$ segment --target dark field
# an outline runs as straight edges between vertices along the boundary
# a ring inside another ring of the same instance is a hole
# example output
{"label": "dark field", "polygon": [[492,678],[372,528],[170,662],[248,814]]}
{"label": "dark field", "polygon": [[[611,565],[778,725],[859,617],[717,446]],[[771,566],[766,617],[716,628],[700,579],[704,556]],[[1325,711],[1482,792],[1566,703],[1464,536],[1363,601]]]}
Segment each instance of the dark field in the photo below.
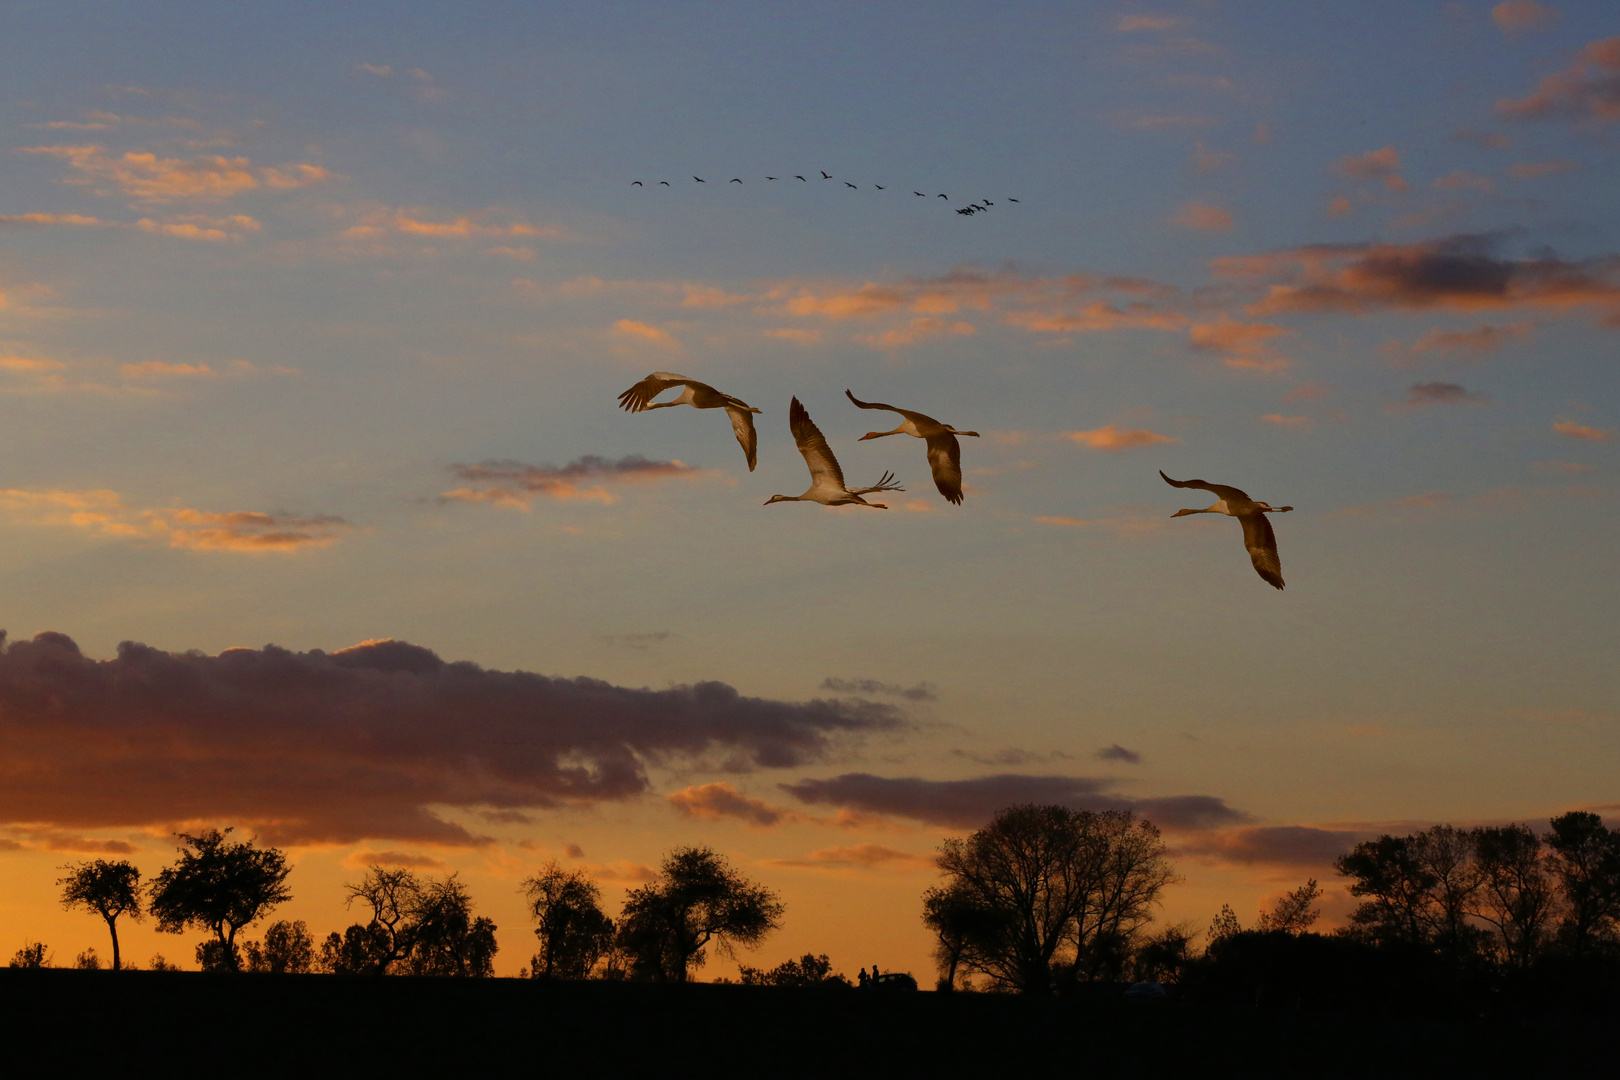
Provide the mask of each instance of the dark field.
{"label": "dark field", "polygon": [[14,1065],[28,1047],[79,1076],[162,1062],[167,1071],[231,1076],[341,1071],[353,1076],[455,1069],[466,1075],[666,1076],[671,1075],[822,1076],[994,1076],[1040,1068],[1044,1075],[1091,1077],[1190,1075],[1205,1077],[1594,1077],[1620,1074],[1614,1013],[1437,1020],[1317,1014],[1186,1003],[1136,1004],[1112,997],[1033,1000],[1000,995],[791,990],[715,985],[664,986],[639,984],[314,976],[221,976],[190,973],[34,971],[0,969],[0,1036]]}

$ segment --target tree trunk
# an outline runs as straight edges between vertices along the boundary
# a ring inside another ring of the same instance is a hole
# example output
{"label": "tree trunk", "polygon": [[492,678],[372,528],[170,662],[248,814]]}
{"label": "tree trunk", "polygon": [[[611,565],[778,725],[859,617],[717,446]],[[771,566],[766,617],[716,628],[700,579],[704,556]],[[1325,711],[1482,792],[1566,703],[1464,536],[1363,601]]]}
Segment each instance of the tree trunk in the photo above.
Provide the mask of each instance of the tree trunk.
{"label": "tree trunk", "polygon": [[112,944],[112,970],[117,971],[121,969],[120,951],[115,918],[111,917],[106,919],[109,928]]}

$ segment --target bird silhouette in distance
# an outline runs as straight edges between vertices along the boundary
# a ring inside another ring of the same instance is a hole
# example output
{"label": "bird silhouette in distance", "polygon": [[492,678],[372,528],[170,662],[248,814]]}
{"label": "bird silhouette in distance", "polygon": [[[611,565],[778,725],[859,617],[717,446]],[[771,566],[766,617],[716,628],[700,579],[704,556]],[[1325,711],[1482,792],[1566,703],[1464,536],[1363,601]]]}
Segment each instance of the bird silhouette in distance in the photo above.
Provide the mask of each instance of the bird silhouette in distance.
{"label": "bird silhouette in distance", "polygon": [[846,394],[853,403],[862,409],[891,411],[903,417],[900,426],[890,431],[866,433],[859,442],[902,433],[925,439],[928,459],[936,487],[949,503],[960,505],[963,499],[959,436],[981,437],[975,431],[959,431],[924,414],[884,404],[860,401],[846,388]]}
{"label": "bird silhouette in distance", "polygon": [[643,182],[638,180],[631,182],[631,186],[644,186]]}
{"label": "bird silhouette in distance", "polygon": [[824,179],[830,179],[832,178],[830,174],[825,173],[825,171],[821,171],[821,177]]}
{"label": "bird silhouette in distance", "polygon": [[699,177],[693,176],[694,180],[699,183],[706,183],[706,181]]}
{"label": "bird silhouette in distance", "polygon": [[923,192],[918,192],[914,191],[914,195],[920,197],[926,197]]}
{"label": "bird silhouette in distance", "polygon": [[734,178],[727,182],[732,183],[736,183],[740,184],[744,182],[739,178]]}
{"label": "bird silhouette in distance", "polygon": [[1291,506],[1273,507],[1264,502],[1254,501],[1242,490],[1227,485],[1211,484],[1201,480],[1175,481],[1160,471],[1160,475],[1168,484],[1180,488],[1195,488],[1209,491],[1217,495],[1217,501],[1206,509],[1179,509],[1172,517],[1203,513],[1219,513],[1238,518],[1242,525],[1244,543],[1256,571],[1263,580],[1280,590],[1284,589],[1275,535],[1265,514],[1293,511]]}
{"label": "bird silhouette in distance", "polygon": [[995,204],[988,199],[984,199],[983,202],[986,207],[992,206]]}
{"label": "bird silhouette in distance", "polygon": [[942,199],[947,199],[948,201],[948,196],[945,194],[941,194],[937,196]]}
{"label": "bird silhouette in distance", "polygon": [[795,174],[795,178],[801,180],[801,182],[807,182],[805,176]]}
{"label": "bird silhouette in distance", "polygon": [[778,179],[778,177],[768,176],[765,178],[769,181],[774,181]]}
{"label": "bird silhouette in distance", "polygon": [[1006,201],[1013,203],[1018,203],[1021,201],[1017,199],[1009,197]]}
{"label": "bird silhouette in distance", "polygon": [[670,183],[667,181],[661,181],[658,183],[664,186],[670,186]]}
{"label": "bird silhouette in distance", "polygon": [[[724,408],[729,416],[736,438],[744,452],[750,472],[756,467],[757,439],[752,416],[762,412],[739,399],[723,393],[708,385],[675,373],[655,372],[618,396],[620,406],[629,413],[687,404],[699,409]],[[686,387],[682,393],[670,401],[653,403],[652,399],[664,391],[677,385]]]}
{"label": "bird silhouette in distance", "polygon": [[853,189],[857,189],[857,186],[853,184],[846,181],[844,183],[846,187]]}
{"label": "bird silhouette in distance", "polygon": [[885,187],[882,185],[873,185],[878,190],[885,190]]}
{"label": "bird silhouette in distance", "polygon": [[812,479],[811,487],[801,496],[773,495],[764,505],[785,501],[811,501],[830,506],[855,504],[885,509],[887,504],[866,502],[861,495],[884,491],[904,491],[896,484],[892,473],[886,471],[875,486],[852,489],[847,487],[841,468],[821,432],[795,396],[790,404],[790,427],[797,445],[808,466]]}

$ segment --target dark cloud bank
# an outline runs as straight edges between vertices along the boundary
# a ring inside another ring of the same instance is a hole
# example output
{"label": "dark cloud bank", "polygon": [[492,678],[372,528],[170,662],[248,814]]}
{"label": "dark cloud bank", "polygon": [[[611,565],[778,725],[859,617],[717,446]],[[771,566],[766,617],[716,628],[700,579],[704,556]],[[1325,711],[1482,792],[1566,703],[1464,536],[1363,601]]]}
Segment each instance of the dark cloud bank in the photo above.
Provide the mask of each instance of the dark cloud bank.
{"label": "dark cloud bank", "polygon": [[432,813],[433,806],[510,810],[628,799],[649,789],[645,766],[667,760],[720,759],[733,768],[797,766],[820,758],[840,736],[898,728],[905,721],[896,707],[857,700],[790,702],[744,697],[728,684],[708,682],[662,690],[631,689],[596,680],[488,670],[467,662],[446,663],[428,649],[398,641],[371,642],[332,653],[265,648],[177,654],[126,641],[111,661],[86,658],[71,639],[55,632],[8,644],[0,632],[0,822],[45,822],[76,829],[141,826],[203,819],[248,825],[270,843],[354,842],[366,837],[469,845],[479,838]]}

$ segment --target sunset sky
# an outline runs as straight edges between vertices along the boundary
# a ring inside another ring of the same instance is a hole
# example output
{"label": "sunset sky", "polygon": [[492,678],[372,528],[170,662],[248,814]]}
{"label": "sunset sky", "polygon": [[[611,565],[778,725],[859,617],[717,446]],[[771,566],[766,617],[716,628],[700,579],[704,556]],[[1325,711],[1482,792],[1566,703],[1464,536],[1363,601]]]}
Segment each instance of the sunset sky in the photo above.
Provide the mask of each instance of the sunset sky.
{"label": "sunset sky", "polygon": [[[56,868],[76,858],[129,857],[149,876],[174,859],[173,831],[227,825],[290,851],[294,900],[276,911],[322,936],[355,920],[341,889],[376,861],[460,875],[500,928],[497,973],[514,975],[535,950],[517,883],[551,858],[599,876],[610,913],[674,845],[706,842],[784,898],[787,922],[748,963],[825,951],[847,973],[874,962],[933,980],[920,904],[936,846],[1018,801],[1134,809],[1163,828],[1180,875],[1160,918],[1203,927],[1224,901],[1243,918],[1313,875],[1328,886],[1327,926],[1351,908],[1329,864],[1359,838],[1436,823],[1534,822],[1573,808],[1619,816],[1620,252],[1620,13],[1611,0],[1479,2],[854,3],[57,3],[0,10],[0,810],[0,955],[44,939],[60,964],[106,936],[99,920],[59,908]],[[826,434],[852,484],[898,474],[888,512],[763,502],[809,482],[786,422],[795,395]],[[1170,515],[1212,497],[1165,486],[1157,471],[1235,485],[1274,505],[1286,592],[1255,576],[1233,520]],[[660,369],[699,378],[763,410],[752,474],[720,411],[619,412],[618,393]],[[982,433],[963,440],[964,505],[941,499],[916,439],[856,440],[895,418],[853,408],[844,389]],[[158,935],[149,923],[126,930],[125,956],[192,961],[197,936]]]}

